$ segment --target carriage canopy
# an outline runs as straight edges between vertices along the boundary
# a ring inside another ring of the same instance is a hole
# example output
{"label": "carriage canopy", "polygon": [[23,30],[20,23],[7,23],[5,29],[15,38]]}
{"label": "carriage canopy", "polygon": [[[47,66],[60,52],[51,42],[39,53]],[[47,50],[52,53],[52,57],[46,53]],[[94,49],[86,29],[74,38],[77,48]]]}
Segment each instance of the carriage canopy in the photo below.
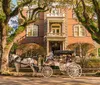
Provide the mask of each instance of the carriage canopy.
{"label": "carriage canopy", "polygon": [[75,51],[69,50],[56,50],[55,52],[54,50],[54,55],[68,55],[68,54],[72,55],[74,52]]}

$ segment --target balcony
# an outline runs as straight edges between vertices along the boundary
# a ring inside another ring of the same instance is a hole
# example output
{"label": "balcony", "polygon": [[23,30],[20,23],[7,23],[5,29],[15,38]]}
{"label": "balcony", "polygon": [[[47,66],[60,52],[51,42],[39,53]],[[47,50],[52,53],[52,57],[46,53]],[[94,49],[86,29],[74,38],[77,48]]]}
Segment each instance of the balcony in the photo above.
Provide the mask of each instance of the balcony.
{"label": "balcony", "polygon": [[47,17],[65,17],[65,14],[60,13],[58,14],[49,13],[48,15],[47,13]]}
{"label": "balcony", "polygon": [[47,33],[46,36],[48,38],[52,37],[56,38],[60,37],[58,38],[62,37],[60,38],[65,38],[65,36],[66,38],[65,33]]}

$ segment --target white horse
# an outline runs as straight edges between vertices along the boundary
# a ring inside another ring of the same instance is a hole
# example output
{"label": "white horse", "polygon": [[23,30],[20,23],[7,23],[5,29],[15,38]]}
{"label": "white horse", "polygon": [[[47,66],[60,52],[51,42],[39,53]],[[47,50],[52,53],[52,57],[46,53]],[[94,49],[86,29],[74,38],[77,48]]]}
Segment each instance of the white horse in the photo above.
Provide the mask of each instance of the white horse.
{"label": "white horse", "polygon": [[20,66],[21,67],[31,66],[29,67],[32,69],[33,73],[35,72],[34,65],[37,65],[37,61],[35,59],[31,58],[26,58],[22,59],[22,58],[15,54],[12,54],[10,57],[10,62],[14,61],[15,68],[17,73],[19,73]]}

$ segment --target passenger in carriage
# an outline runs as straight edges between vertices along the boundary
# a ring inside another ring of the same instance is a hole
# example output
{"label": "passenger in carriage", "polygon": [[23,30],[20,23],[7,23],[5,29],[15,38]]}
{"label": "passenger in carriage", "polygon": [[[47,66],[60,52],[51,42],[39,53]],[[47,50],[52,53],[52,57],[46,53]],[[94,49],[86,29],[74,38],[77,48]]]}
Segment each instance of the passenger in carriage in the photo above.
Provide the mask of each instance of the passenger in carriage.
{"label": "passenger in carriage", "polygon": [[72,55],[70,54],[69,53],[66,57],[66,62],[72,62]]}

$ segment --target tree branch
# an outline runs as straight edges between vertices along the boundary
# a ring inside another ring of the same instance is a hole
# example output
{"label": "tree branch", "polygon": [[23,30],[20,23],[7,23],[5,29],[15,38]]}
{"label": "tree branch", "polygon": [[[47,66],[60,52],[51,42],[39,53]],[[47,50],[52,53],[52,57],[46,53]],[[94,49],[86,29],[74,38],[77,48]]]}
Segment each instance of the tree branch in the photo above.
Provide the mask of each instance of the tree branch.
{"label": "tree branch", "polygon": [[84,0],[81,0],[83,7],[83,15],[87,23],[88,23],[89,19],[89,16],[86,11],[86,6]]}
{"label": "tree branch", "polygon": [[11,11],[10,7],[11,1],[12,0],[2,0],[2,9],[5,15],[5,20],[3,21],[7,24],[10,18],[9,16]]}
{"label": "tree branch", "polygon": [[21,11],[20,9],[20,14],[22,18],[26,21],[28,19],[23,15],[22,11],[23,13],[23,8]]}
{"label": "tree branch", "polygon": [[100,23],[99,25],[100,21],[100,9],[99,2],[96,0],[92,0],[93,6],[94,6],[94,10],[97,16],[98,22],[99,34],[100,32]]}
{"label": "tree branch", "polygon": [[16,7],[10,14],[10,17],[16,16],[19,12],[21,8],[22,7],[26,6],[32,2],[32,0],[27,0],[29,1],[23,2]]}
{"label": "tree branch", "polygon": [[2,0],[2,4],[3,12],[5,13],[6,17],[10,15],[11,9],[10,11],[10,6],[11,2],[10,4],[11,0]]}
{"label": "tree branch", "polygon": [[45,12],[49,10],[50,9],[45,9],[46,7],[45,5],[42,9],[42,7],[39,7],[33,10],[32,13],[30,20],[31,19],[32,20],[34,15],[35,15],[41,12]]}
{"label": "tree branch", "polygon": [[83,25],[84,27],[85,25],[85,27],[88,31],[89,33],[94,34],[92,33],[96,34],[98,31],[94,23],[93,24],[93,19],[92,21],[87,13],[86,8],[86,6],[84,0],[81,0],[83,8],[83,14],[82,15],[84,16],[80,16],[80,14],[78,14],[82,12],[77,12],[79,11],[77,10],[78,8],[78,4],[77,7],[75,10],[76,10],[76,14],[79,20]]}

